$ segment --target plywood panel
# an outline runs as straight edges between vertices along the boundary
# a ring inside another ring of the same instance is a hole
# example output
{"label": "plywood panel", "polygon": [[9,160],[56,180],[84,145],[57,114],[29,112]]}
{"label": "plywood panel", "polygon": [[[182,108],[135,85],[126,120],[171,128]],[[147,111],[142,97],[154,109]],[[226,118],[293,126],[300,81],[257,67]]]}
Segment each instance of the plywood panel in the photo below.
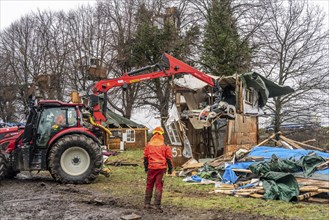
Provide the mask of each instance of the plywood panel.
{"label": "plywood panel", "polygon": [[225,154],[234,152],[235,151],[241,148],[244,148],[253,146],[257,145],[258,136],[257,123],[257,118],[255,117],[245,116],[238,114],[236,114],[236,116],[235,120],[229,120],[227,128],[226,142],[226,146],[224,150]]}
{"label": "plywood panel", "polygon": [[247,133],[238,132],[237,134],[236,132],[236,142],[238,145],[245,144],[255,144],[256,146],[257,142],[257,133],[253,132]]}
{"label": "plywood panel", "polygon": [[236,114],[236,117],[234,121],[235,131],[238,132],[255,132],[257,129],[257,118],[255,117],[248,116],[244,116],[240,114]]}

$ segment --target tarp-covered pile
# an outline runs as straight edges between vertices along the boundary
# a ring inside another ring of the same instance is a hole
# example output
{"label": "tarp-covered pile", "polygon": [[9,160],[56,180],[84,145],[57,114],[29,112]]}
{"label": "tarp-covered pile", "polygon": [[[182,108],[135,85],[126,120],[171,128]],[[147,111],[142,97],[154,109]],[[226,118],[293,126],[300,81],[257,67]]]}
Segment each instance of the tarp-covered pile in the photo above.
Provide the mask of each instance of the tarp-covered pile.
{"label": "tarp-covered pile", "polygon": [[197,170],[199,171],[192,176],[184,179],[186,181],[191,181],[203,183],[214,183],[217,188],[212,192],[242,196],[248,196],[269,199],[278,199],[286,201],[296,201],[306,199],[318,194],[328,194],[329,190],[329,153],[313,150],[293,149],[293,150],[274,147],[261,146],[254,148],[241,158],[234,157],[234,160],[230,161],[224,158],[217,159],[206,163]]}

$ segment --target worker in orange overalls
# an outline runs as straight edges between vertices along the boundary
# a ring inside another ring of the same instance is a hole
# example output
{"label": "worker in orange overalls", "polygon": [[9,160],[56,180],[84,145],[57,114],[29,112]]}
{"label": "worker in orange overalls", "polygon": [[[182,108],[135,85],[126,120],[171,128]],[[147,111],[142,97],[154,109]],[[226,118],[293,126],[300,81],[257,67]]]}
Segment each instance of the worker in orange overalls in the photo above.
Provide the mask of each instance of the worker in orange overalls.
{"label": "worker in orange overalls", "polygon": [[155,208],[162,213],[161,202],[163,187],[163,176],[166,172],[168,166],[168,174],[172,174],[173,165],[172,160],[172,152],[170,147],[164,143],[164,136],[163,138],[164,131],[161,127],[157,127],[152,131],[153,135],[151,139],[146,146],[144,150],[144,164],[145,172],[147,172],[147,182],[145,196],[145,208],[147,209],[151,208],[151,200],[154,186],[155,184],[154,203]]}

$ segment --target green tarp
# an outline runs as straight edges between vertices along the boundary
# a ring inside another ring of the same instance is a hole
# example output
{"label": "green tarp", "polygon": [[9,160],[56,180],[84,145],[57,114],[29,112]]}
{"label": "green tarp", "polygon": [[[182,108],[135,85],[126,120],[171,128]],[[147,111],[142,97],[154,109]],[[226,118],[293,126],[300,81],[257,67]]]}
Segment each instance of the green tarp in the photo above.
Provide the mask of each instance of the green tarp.
{"label": "green tarp", "polygon": [[270,161],[263,161],[250,165],[250,169],[255,175],[260,175],[265,190],[264,199],[278,199],[286,201],[296,201],[296,199],[299,194],[299,187],[295,177],[291,174],[296,172],[303,171],[306,177],[310,176],[315,170],[317,165],[318,165],[326,161],[322,157],[318,156],[303,156],[297,161],[286,159],[281,159],[274,155]]}
{"label": "green tarp", "polygon": [[106,124],[111,125],[115,127],[122,127],[127,128],[125,127],[140,128],[144,128],[146,127],[135,122],[117,114],[110,110],[107,110],[107,119]]}
{"label": "green tarp", "polygon": [[276,172],[271,171],[267,173],[261,178],[265,191],[264,196],[265,199],[267,199],[289,201],[297,201],[297,197],[299,194],[299,187],[297,182],[295,178],[292,174],[288,173]]}
{"label": "green tarp", "polygon": [[259,74],[255,72],[251,72],[249,73],[241,74],[240,77],[242,81],[243,85],[245,85],[248,87],[252,87],[257,91],[258,91],[260,96],[259,103],[260,107],[264,107],[266,103],[269,97],[270,98],[285,95],[294,92],[294,91],[291,87],[287,86],[282,86],[275,83],[267,79]]}

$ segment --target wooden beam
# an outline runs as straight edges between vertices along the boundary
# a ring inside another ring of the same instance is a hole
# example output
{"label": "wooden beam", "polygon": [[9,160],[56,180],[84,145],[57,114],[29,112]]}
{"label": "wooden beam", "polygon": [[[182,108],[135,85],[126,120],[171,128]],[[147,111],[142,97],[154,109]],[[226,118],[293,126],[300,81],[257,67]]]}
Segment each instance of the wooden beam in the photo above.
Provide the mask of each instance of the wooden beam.
{"label": "wooden beam", "polygon": [[275,137],[276,133],[273,134],[269,137],[261,142],[255,146],[253,147],[257,147],[262,145],[266,143],[271,140],[271,139]]}
{"label": "wooden beam", "polygon": [[298,201],[301,201],[309,198],[315,195],[320,194],[320,192],[309,192],[298,196],[297,199],[298,197]]}
{"label": "wooden beam", "polygon": [[313,149],[314,150],[324,151],[324,149],[317,147],[307,144],[293,140],[292,141],[298,144],[307,148]]}
{"label": "wooden beam", "polygon": [[310,198],[306,201],[311,202],[321,203],[328,204],[328,199],[322,198],[314,198],[312,197]]}
{"label": "wooden beam", "polygon": [[286,136],[280,135],[280,138],[295,148],[300,149],[305,149],[303,148],[294,142],[290,139],[285,137]]}
{"label": "wooden beam", "polygon": [[252,173],[252,171],[248,169],[231,169],[235,172],[239,172],[248,173]]}

